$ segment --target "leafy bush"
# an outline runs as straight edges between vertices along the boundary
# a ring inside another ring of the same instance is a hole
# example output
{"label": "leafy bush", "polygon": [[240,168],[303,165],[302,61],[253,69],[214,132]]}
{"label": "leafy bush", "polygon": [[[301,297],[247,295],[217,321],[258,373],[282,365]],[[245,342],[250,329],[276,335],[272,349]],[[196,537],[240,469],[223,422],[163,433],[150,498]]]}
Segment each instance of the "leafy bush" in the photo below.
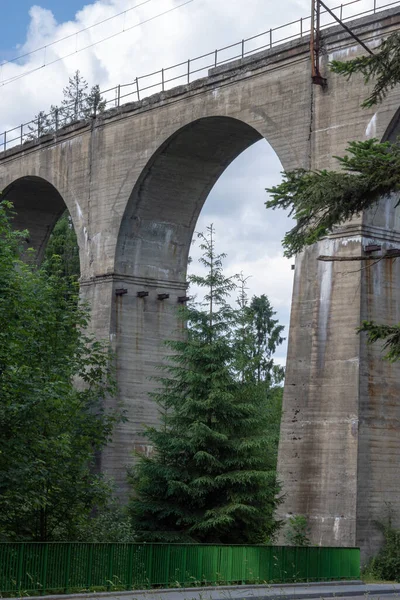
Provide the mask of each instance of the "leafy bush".
{"label": "leafy bush", "polygon": [[285,538],[288,545],[297,546],[306,546],[310,545],[309,535],[310,531],[308,524],[307,518],[303,515],[293,515],[289,520],[286,532],[285,533]]}
{"label": "leafy bush", "polygon": [[106,507],[98,511],[95,515],[90,517],[83,523],[78,535],[78,541],[97,543],[111,542],[116,543],[127,543],[136,541],[132,530],[131,521],[125,507],[119,505],[117,501],[113,501]]}
{"label": "leafy bush", "polygon": [[381,549],[375,557],[371,559],[366,568],[366,572],[379,580],[394,581],[400,581],[400,530],[394,528],[392,523],[393,517],[390,505],[387,509],[387,516],[384,522],[376,522],[376,524],[382,532],[384,537],[384,543]]}

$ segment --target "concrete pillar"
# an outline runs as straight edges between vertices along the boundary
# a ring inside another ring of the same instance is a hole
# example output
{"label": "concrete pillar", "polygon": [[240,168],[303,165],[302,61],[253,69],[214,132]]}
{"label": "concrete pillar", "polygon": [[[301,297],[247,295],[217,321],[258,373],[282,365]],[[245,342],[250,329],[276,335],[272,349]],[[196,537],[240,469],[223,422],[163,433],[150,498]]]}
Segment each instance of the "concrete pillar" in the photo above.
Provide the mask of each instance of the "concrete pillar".
{"label": "concrete pillar", "polygon": [[280,508],[280,516],[285,520],[296,513],[307,516],[311,529],[312,544],[346,546],[355,544],[358,440],[358,415],[360,340],[354,331],[360,323],[360,275],[358,262],[322,262],[317,260],[319,255],[333,255],[339,257],[360,255],[361,241],[342,238],[326,240],[307,250],[297,259],[293,295],[278,465],[279,478],[284,482],[285,501]]}
{"label": "concrete pillar", "polygon": [[[131,276],[113,275],[82,284],[85,298],[89,301],[92,308],[92,321],[96,335],[101,339],[107,339],[109,333],[111,345],[115,354],[115,364],[118,387],[118,397],[109,400],[109,407],[124,409],[127,421],[117,425],[114,431],[112,441],[103,451],[100,458],[100,469],[115,480],[117,493],[122,499],[126,499],[130,491],[126,482],[127,467],[133,463],[135,451],[146,453],[149,449],[144,435],[145,427],[157,425],[159,421],[158,408],[149,395],[159,386],[153,378],[161,375],[159,367],[168,351],[163,341],[167,339],[172,339],[179,334],[177,317],[178,297],[186,295],[186,283],[161,281]],[[167,295],[170,297],[161,299],[160,295]],[[140,297],[143,291],[149,295]]]}
{"label": "concrete pillar", "polygon": [[336,258],[365,256],[364,248],[369,244],[380,244],[383,252],[389,247],[399,247],[400,235],[398,209],[394,208],[395,200],[384,200],[377,209],[372,210],[357,222],[342,227],[330,238],[305,251],[297,259],[295,276],[278,466],[279,476],[284,483],[285,500],[280,508],[280,517],[286,522],[292,515],[301,514],[307,516],[311,530],[311,543],[327,546],[360,546],[364,561],[378,550],[382,537],[374,521],[383,518],[386,502],[391,502],[398,524],[400,520],[400,503],[398,491],[398,470],[400,462],[400,365],[383,361],[380,345],[367,346],[365,334],[357,335],[356,330],[363,320],[375,320],[379,323],[398,324],[400,315],[400,266],[393,258],[374,264],[381,250],[366,261],[323,262],[318,260],[319,255],[330,255]]}

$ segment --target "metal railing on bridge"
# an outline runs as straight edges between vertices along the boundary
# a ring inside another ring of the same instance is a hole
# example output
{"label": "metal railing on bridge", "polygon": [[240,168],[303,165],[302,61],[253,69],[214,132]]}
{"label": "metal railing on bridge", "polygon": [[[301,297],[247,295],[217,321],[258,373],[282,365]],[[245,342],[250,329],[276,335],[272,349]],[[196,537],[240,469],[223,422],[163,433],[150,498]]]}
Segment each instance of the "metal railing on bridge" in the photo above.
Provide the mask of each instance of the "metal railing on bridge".
{"label": "metal railing on bridge", "polygon": [[[309,16],[271,29],[216,50],[159,70],[137,77],[129,83],[123,84],[101,91],[101,95],[107,108],[118,107],[127,102],[139,101],[153,94],[164,91],[178,85],[188,84],[203,76],[207,76],[208,70],[232,61],[245,58],[263,50],[270,49],[292,40],[300,39],[310,33],[311,17]],[[28,141],[36,139],[48,133],[52,133],[81,118],[87,111],[85,106],[80,106],[74,119],[74,110],[68,112],[68,107],[61,109],[57,108],[52,112],[21,124],[0,134],[0,152]],[[350,0],[331,9],[341,21],[346,21],[363,16],[374,14],[388,8],[400,5],[400,0],[389,2],[385,0]],[[321,10],[321,28],[325,28],[337,23],[327,11]]]}
{"label": "metal railing on bridge", "polygon": [[301,582],[360,579],[360,554],[358,548],[341,548],[215,545],[180,544],[102,543],[0,543],[0,596],[20,596],[56,593],[73,593],[95,591],[114,591],[160,587],[196,586],[230,584]]}

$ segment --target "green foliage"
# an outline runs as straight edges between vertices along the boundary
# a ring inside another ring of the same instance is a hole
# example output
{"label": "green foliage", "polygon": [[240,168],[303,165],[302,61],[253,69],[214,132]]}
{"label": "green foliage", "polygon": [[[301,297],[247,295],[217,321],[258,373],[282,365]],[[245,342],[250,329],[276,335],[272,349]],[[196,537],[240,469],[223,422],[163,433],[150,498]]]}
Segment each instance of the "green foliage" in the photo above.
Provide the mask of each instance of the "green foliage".
{"label": "green foliage", "polygon": [[396,32],[390,35],[379,47],[372,55],[363,56],[346,62],[334,61],[330,62],[330,67],[333,72],[350,77],[356,73],[363,74],[366,85],[372,79],[376,80],[373,90],[369,97],[365,99],[361,106],[366,107],[370,107],[379,104],[387,96],[388,92],[396,86],[400,80],[400,34]]}
{"label": "green foliage", "polygon": [[77,541],[89,543],[128,543],[136,541],[132,532],[131,521],[126,507],[119,505],[115,499],[106,506],[99,509],[95,514],[88,517],[81,524],[77,536]]}
{"label": "green foliage", "polygon": [[325,171],[308,172],[303,170],[283,173],[283,183],[267,190],[271,197],[266,203],[267,208],[278,208],[289,209],[290,214],[297,220],[296,225],[285,236],[283,243],[286,256],[292,256],[301,251],[307,246],[316,242],[327,235],[335,225],[339,225],[372,206],[382,197],[400,189],[400,142],[390,143],[391,142],[380,143],[374,139],[365,141],[348,143],[348,155],[338,159],[339,165],[345,172]]}
{"label": "green foliage", "polygon": [[384,543],[377,555],[370,560],[365,569],[366,573],[379,580],[390,581],[400,581],[400,531],[394,528],[392,522],[392,511],[390,505],[386,505],[387,513],[383,522],[375,522],[375,524],[382,532],[384,539]]}
{"label": "green foliage", "polygon": [[309,537],[310,533],[310,530],[307,519],[304,515],[295,515],[290,517],[287,524],[287,528],[285,532],[285,538],[288,545],[297,546],[310,546],[310,541]]}
{"label": "green foliage", "polygon": [[[335,227],[374,205],[381,197],[400,190],[400,145],[398,141],[394,143],[379,143],[376,139],[362,142],[351,142],[348,146],[348,155],[342,158],[336,157],[343,172],[327,171],[308,172],[301,169],[283,173],[283,183],[266,191],[272,196],[266,203],[267,208],[279,208],[288,209],[297,222],[293,229],[286,234],[283,243],[286,256],[292,256],[327,235]],[[348,77],[361,72],[367,84],[372,78],[376,80],[372,94],[363,102],[362,107],[370,107],[381,102],[387,94],[400,80],[400,33],[393,33],[381,45],[373,56],[368,55],[345,62],[334,61],[329,65],[334,72]]]}
{"label": "green foliage", "polygon": [[[69,213],[66,211],[57,222],[50,236],[46,249],[45,256],[44,267],[49,274],[52,274],[52,268],[57,265],[57,270],[60,270],[59,276],[67,279],[72,282],[77,282],[80,275],[80,270],[79,249],[77,239]],[[55,256],[60,260],[54,261]]]}
{"label": "green foliage", "polygon": [[274,365],[273,356],[277,348],[286,339],[281,336],[285,326],[280,325],[278,320],[273,318],[276,313],[273,309],[266,295],[264,294],[259,297],[253,297],[248,309],[251,328],[255,342],[253,354],[253,362],[255,359],[256,375],[257,383],[266,382],[270,385],[282,382],[284,375],[284,368]]}
{"label": "green foliage", "polygon": [[384,358],[390,362],[394,362],[400,360],[400,325],[395,325],[391,326],[387,325],[379,325],[373,322],[364,321],[358,332],[367,332],[367,338],[369,343],[373,343],[379,341],[383,342],[382,349],[385,353]]}
{"label": "green foliage", "polygon": [[43,540],[74,539],[81,524],[95,507],[108,503],[110,486],[101,476],[94,473],[96,453],[109,441],[118,413],[104,412],[104,399],[115,392],[114,378],[111,371],[108,348],[88,334],[88,309],[77,304],[76,295],[59,271],[56,257],[51,273],[20,260],[21,243],[28,232],[13,232],[10,221],[10,205],[4,201],[0,205],[0,495],[0,540]]}
{"label": "green foliage", "polygon": [[181,310],[181,318],[188,323],[186,338],[168,342],[171,353],[158,380],[160,388],[153,396],[159,407],[162,424],[159,428],[148,427],[145,435],[155,451],[149,456],[138,456],[138,465],[131,471],[130,479],[135,491],[130,506],[134,529],[140,540],[169,542],[262,543],[272,538],[278,526],[273,517],[279,488],[276,478],[276,439],[269,435],[271,414],[277,415],[280,410],[279,395],[275,394],[273,407],[268,405],[265,382],[257,387],[254,367],[251,378],[242,375],[243,356],[249,349],[236,346],[237,332],[246,327],[244,305],[237,312],[228,302],[229,296],[236,288],[235,278],[224,276],[222,265],[223,256],[215,252],[214,231],[211,225],[206,236],[201,236],[203,255],[200,262],[208,271],[204,277],[194,276],[190,279],[205,290],[204,301],[198,305],[191,304]]}

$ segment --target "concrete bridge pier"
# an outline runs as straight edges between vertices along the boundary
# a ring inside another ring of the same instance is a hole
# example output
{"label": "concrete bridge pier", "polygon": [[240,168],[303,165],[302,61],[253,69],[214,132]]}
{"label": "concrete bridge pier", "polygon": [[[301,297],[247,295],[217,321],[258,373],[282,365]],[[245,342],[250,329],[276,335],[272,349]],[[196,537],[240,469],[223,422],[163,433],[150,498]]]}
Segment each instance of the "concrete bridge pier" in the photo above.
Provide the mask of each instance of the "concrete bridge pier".
{"label": "concrete bridge pier", "polygon": [[180,326],[176,318],[176,310],[178,306],[178,298],[186,295],[186,283],[173,282],[113,274],[82,283],[83,296],[92,306],[92,319],[95,332],[99,339],[110,339],[111,346],[115,354],[115,364],[118,387],[118,397],[109,400],[109,407],[123,407],[128,421],[117,425],[111,442],[103,451],[100,458],[100,467],[102,472],[113,477],[116,483],[118,496],[125,499],[130,492],[126,483],[127,466],[133,462],[133,455],[135,451],[146,453],[150,450],[144,434],[145,426],[156,426],[159,422],[158,406],[149,400],[149,393],[157,387],[157,383],[151,379],[162,374],[159,367],[168,351],[163,341],[167,339],[172,339],[178,335]]}
{"label": "concrete bridge pier", "polygon": [[[398,491],[400,456],[400,364],[384,361],[381,344],[367,345],[366,334],[357,334],[356,330],[364,320],[392,324],[400,322],[400,262],[392,258],[378,259],[389,250],[400,246],[400,208],[396,206],[397,198],[388,198],[356,220],[337,229],[331,237],[308,249],[297,258],[289,339],[278,469],[286,496],[279,514],[284,521],[297,514],[308,516],[312,544],[347,546],[356,545],[361,547],[363,562],[373,555],[384,539],[375,522],[384,520],[387,507],[391,507],[394,526],[400,526],[400,497]],[[368,254],[368,245],[381,246],[380,250]],[[328,255],[334,258],[330,263],[317,258]],[[350,257],[363,257],[369,260],[342,260]]]}

